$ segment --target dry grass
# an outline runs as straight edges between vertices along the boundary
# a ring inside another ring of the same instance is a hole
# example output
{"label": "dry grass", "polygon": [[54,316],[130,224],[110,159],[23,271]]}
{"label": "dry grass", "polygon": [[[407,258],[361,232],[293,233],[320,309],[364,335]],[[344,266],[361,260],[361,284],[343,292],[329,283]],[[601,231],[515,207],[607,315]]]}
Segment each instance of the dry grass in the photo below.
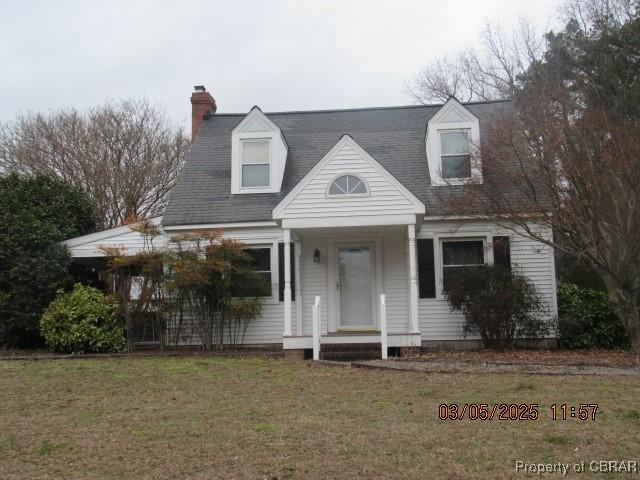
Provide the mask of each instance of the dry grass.
{"label": "dry grass", "polygon": [[[414,373],[395,373],[312,366],[306,363],[258,358],[235,359],[196,357],[0,362],[0,479],[26,478],[319,478],[523,478],[514,471],[515,460],[542,462],[637,458],[640,448],[640,380],[620,377],[556,377],[501,375],[426,375]],[[443,403],[541,403],[540,420],[504,422],[439,421],[438,404]],[[597,421],[551,421],[549,407],[550,403],[600,403]]]}
{"label": "dry grass", "polygon": [[602,366],[627,368],[640,366],[640,355],[631,351],[615,350],[518,350],[499,352],[488,350],[479,350],[475,351],[434,351],[423,353],[418,357],[409,360],[466,362],[474,364],[489,363],[542,364],[555,365],[590,366]]}

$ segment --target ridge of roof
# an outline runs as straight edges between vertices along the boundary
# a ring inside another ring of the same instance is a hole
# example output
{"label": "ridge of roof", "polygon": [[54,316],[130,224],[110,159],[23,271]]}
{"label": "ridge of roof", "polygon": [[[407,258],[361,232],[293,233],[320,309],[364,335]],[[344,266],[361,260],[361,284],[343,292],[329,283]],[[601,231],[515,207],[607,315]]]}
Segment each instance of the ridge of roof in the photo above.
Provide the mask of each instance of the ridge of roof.
{"label": "ridge of roof", "polygon": [[[411,109],[424,108],[441,107],[445,105],[445,103],[429,104],[402,105],[394,106],[364,107],[333,109],[301,110],[282,111],[272,112],[262,112],[266,115],[301,114],[328,113],[354,112],[363,111],[385,110],[402,109]],[[501,103],[511,102],[511,99],[498,99],[496,100],[482,100],[467,102],[460,102],[463,106],[470,105]],[[213,116],[247,116],[247,112],[242,113],[240,112],[234,113],[231,112],[227,113],[217,113]],[[249,111],[253,110],[254,106]]]}

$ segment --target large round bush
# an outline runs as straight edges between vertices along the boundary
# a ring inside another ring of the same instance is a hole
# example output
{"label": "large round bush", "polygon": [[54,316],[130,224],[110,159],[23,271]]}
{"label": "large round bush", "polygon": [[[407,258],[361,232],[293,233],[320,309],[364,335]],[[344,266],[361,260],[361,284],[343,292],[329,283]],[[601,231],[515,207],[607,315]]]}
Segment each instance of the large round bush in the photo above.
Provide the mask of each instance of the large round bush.
{"label": "large round bush", "polygon": [[610,349],[621,348],[625,349],[630,347],[630,339],[621,321],[614,311],[606,292],[587,288],[581,288],[576,285],[568,283],[560,283],[558,287],[559,337],[561,348],[599,348]]}
{"label": "large round bush", "polygon": [[116,300],[105,295],[95,288],[76,284],[71,292],[66,293],[60,289],[56,297],[43,314],[40,324],[41,333],[49,347],[56,351],[73,353],[94,352],[115,352],[124,350],[126,345],[123,326],[118,314],[118,304]]}

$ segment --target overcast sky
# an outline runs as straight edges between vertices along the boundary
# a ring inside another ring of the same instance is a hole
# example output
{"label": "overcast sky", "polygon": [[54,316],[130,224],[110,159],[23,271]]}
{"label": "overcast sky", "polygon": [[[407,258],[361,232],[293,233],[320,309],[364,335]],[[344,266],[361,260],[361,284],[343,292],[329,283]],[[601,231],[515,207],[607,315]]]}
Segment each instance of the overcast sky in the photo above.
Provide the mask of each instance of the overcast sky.
{"label": "overcast sky", "polygon": [[174,120],[188,128],[190,119],[189,98],[193,85],[204,84],[216,99],[219,112],[245,112],[255,104],[268,111],[397,105],[411,103],[402,86],[429,60],[478,42],[485,18],[510,29],[524,15],[541,30],[556,23],[559,0],[517,1],[513,0],[331,1],[322,0],[270,1],[201,1],[181,0],[159,1],[64,1],[0,0],[0,121],[11,120],[18,112],[43,111],[71,106],[82,108],[110,99],[143,95],[162,106]]}

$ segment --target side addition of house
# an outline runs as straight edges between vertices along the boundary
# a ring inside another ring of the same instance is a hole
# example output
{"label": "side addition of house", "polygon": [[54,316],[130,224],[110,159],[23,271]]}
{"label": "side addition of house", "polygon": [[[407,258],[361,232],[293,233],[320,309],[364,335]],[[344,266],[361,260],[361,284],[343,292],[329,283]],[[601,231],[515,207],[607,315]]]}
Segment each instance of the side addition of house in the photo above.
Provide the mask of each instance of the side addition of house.
{"label": "side addition of house", "polygon": [[[495,120],[512,105],[507,101],[462,104],[453,98],[443,105],[265,113],[255,106],[247,114],[218,114],[211,94],[202,88],[192,94],[193,120],[193,143],[183,171],[160,223],[165,235],[205,229],[223,229],[225,236],[242,241],[256,258],[263,259],[257,267],[271,283],[271,293],[265,298],[261,316],[249,324],[244,344],[279,346],[294,353],[313,348],[315,315],[322,344],[365,344],[381,342],[381,328],[385,329],[388,347],[457,346],[478,344],[476,339],[463,336],[463,315],[451,310],[442,290],[457,268],[473,265],[507,262],[515,265],[536,284],[549,305],[551,316],[556,314],[554,257],[551,248],[500,226],[487,217],[470,210],[466,216],[448,217],[447,203],[467,182],[482,183],[482,162],[477,148]],[[118,244],[134,252],[140,243],[139,235],[122,226],[119,230],[72,239],[67,243],[74,258],[97,259],[101,243]],[[184,338],[184,343],[198,342],[194,336]]]}

